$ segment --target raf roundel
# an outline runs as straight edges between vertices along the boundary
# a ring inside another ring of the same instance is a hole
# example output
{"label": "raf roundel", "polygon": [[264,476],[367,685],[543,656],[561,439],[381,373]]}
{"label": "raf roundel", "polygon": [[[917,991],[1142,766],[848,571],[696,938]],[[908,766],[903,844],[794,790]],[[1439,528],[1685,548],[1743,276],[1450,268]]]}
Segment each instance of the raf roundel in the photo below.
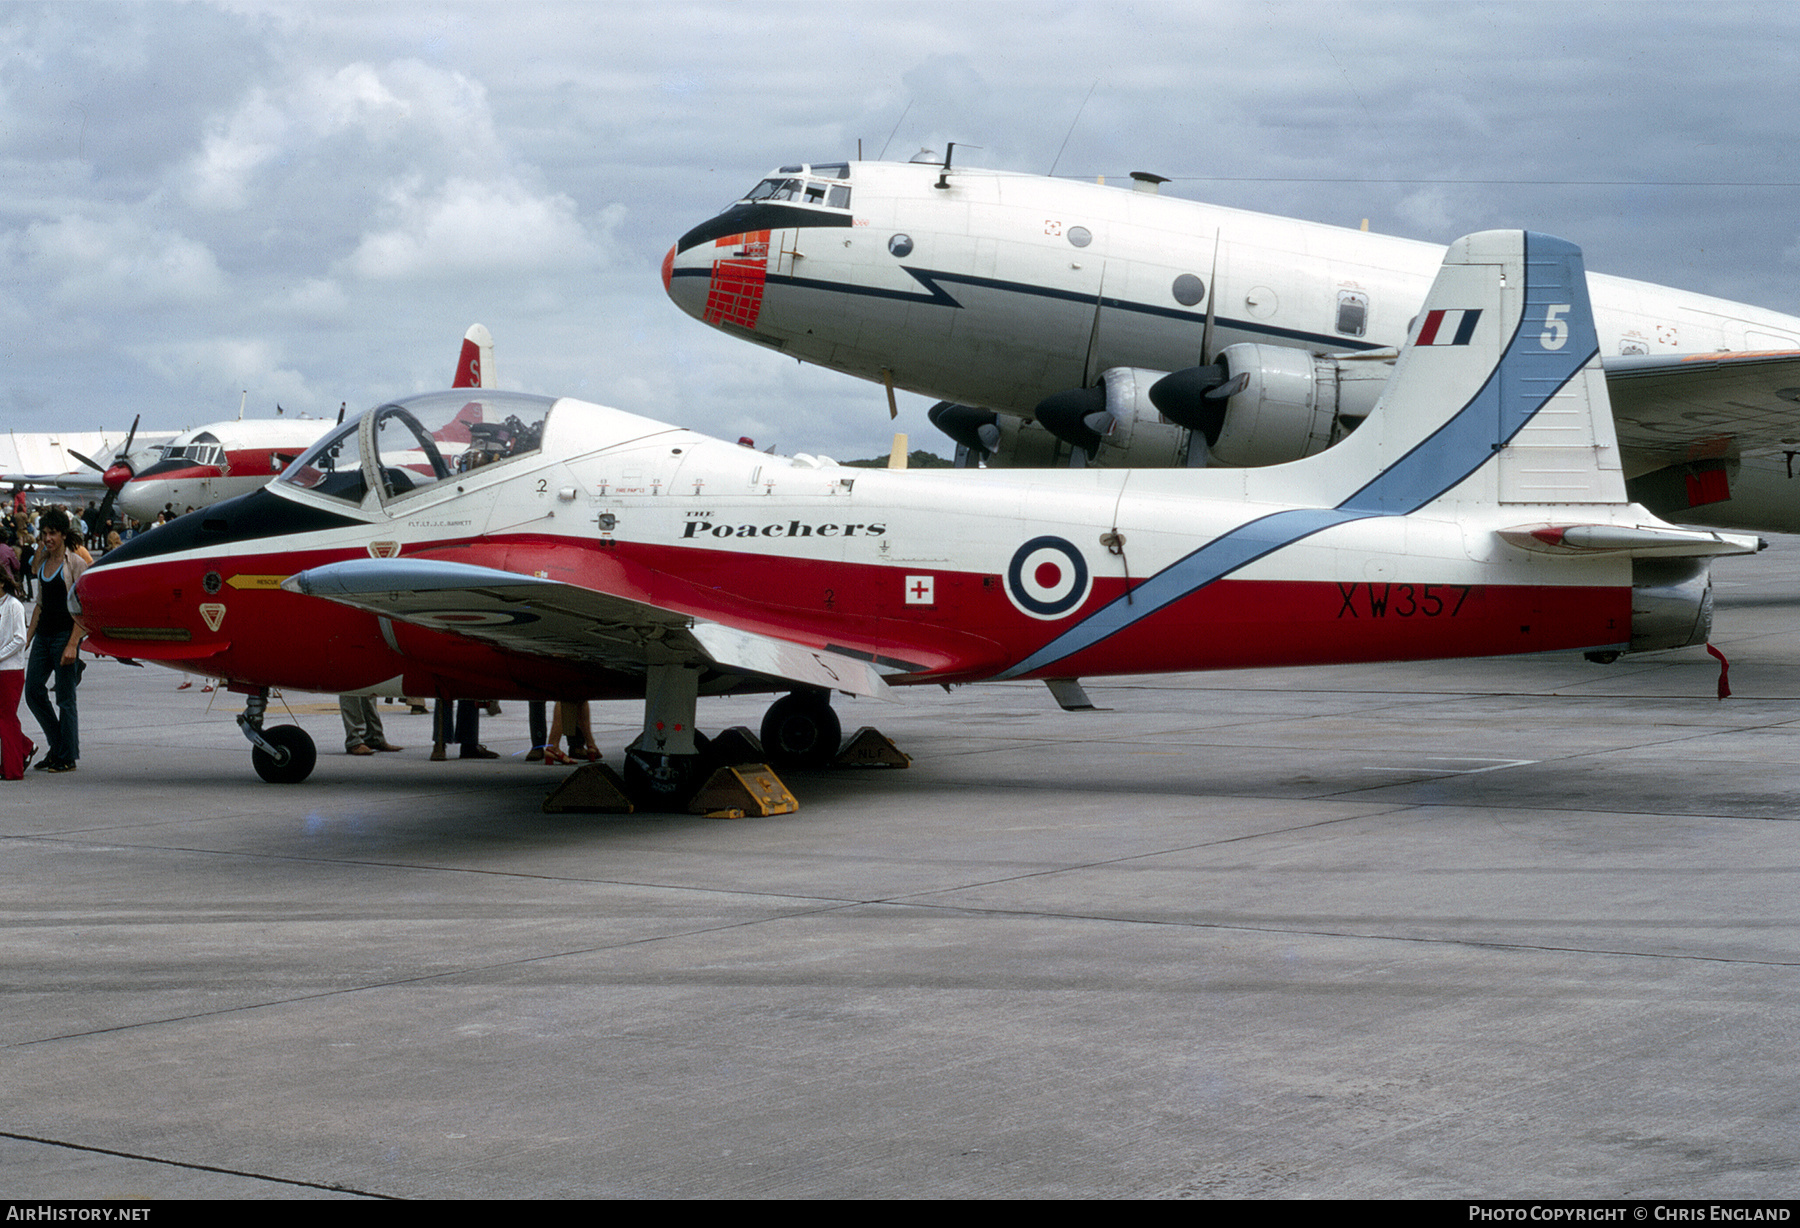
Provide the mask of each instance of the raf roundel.
{"label": "raf roundel", "polygon": [[1090,575],[1083,556],[1073,544],[1057,536],[1040,536],[1025,542],[1013,555],[1006,572],[1006,590],[1009,597],[1020,610],[1033,617],[1043,619],[1060,618],[1079,607],[1089,593]]}

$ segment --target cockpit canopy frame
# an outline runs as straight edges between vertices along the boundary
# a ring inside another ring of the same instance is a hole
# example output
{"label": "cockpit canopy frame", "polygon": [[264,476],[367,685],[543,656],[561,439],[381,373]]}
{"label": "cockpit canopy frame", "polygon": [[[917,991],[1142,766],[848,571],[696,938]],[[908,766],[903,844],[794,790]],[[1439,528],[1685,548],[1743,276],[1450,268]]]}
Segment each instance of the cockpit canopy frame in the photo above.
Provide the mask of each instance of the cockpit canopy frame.
{"label": "cockpit canopy frame", "polygon": [[509,391],[463,388],[415,396],[375,407],[333,431],[288,465],[277,480],[280,486],[363,507],[372,493],[381,507],[404,501],[450,479],[539,453],[546,423],[557,398]]}

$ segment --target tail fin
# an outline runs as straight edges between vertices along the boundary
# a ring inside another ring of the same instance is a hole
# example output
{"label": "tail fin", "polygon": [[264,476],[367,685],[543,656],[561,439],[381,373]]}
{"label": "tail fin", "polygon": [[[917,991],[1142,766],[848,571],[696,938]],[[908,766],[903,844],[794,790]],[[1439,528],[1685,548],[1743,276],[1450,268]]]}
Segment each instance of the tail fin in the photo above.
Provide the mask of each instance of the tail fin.
{"label": "tail fin", "polygon": [[469,328],[463,341],[452,388],[495,388],[492,360],[493,344],[491,334],[485,326],[478,323]]}
{"label": "tail fin", "polygon": [[1379,405],[1349,442],[1379,474],[1336,506],[1373,513],[1407,513],[1434,502],[1623,504],[1627,502],[1581,254],[1577,246],[1551,236],[1519,231],[1492,231],[1468,236],[1452,244]]}

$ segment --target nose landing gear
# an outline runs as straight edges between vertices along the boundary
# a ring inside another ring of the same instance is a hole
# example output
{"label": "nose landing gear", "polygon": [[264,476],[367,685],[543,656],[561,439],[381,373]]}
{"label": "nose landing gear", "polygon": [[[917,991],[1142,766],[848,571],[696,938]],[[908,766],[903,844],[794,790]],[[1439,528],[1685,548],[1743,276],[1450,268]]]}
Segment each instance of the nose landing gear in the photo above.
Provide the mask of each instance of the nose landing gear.
{"label": "nose landing gear", "polygon": [[312,738],[297,725],[285,725],[263,730],[263,721],[269,697],[269,688],[261,688],[247,696],[245,712],[237,717],[237,722],[252,746],[252,764],[259,777],[269,783],[290,784],[302,782],[310,775],[316,763],[316,748]]}

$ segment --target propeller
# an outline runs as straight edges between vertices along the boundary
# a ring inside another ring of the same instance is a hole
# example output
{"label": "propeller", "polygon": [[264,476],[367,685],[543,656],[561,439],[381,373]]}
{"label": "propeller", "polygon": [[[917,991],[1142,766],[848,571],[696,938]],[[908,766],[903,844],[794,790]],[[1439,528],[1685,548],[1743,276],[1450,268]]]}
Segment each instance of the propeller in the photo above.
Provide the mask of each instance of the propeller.
{"label": "propeller", "polygon": [[1148,394],[1152,403],[1165,418],[1201,435],[1209,449],[1217,444],[1225,420],[1229,398],[1244,390],[1249,382],[1248,372],[1232,376],[1223,360],[1215,363],[1193,367],[1170,373],[1152,385]]}
{"label": "propeller", "polygon": [[102,527],[110,524],[115,501],[120,491],[136,474],[130,462],[130,451],[142,414],[135,416],[124,444],[115,454],[113,463],[102,471],[107,492],[100,505],[96,515],[97,524]]}
{"label": "propeller", "polygon": [[996,412],[945,401],[940,401],[926,412],[931,423],[958,444],[990,456],[998,452],[1002,440]]}
{"label": "propeller", "polygon": [[1105,383],[1091,387],[1066,390],[1045,398],[1035,407],[1034,416],[1057,437],[1082,450],[1091,458],[1098,452],[1102,437],[1112,425],[1112,416],[1106,406],[1107,391]]}

